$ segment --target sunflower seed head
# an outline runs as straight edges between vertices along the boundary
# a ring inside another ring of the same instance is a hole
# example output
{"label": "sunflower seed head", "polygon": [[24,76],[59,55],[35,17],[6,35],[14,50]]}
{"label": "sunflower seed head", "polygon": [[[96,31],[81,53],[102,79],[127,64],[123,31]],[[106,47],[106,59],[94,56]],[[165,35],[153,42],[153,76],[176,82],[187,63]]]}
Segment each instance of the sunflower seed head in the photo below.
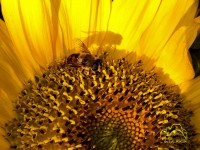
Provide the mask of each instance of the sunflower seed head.
{"label": "sunflower seed head", "polygon": [[[109,150],[113,149],[124,150],[156,148],[176,148],[181,149],[198,147],[197,143],[193,140],[195,133],[193,128],[190,123],[190,118],[193,114],[182,107],[182,102],[183,98],[177,93],[177,86],[168,86],[160,81],[158,75],[153,71],[147,71],[143,70],[141,61],[135,64],[130,63],[123,58],[118,60],[110,60],[104,62],[101,72],[98,73],[86,68],[72,68],[59,64],[50,66],[46,72],[40,77],[36,76],[34,81],[29,81],[24,89],[20,94],[16,103],[16,110],[18,117],[6,124],[5,129],[7,133],[6,139],[10,142],[11,148],[22,149],[24,148],[29,149],[59,149],[86,149]],[[170,131],[178,132],[178,128],[183,134],[178,137],[167,136]],[[172,142],[175,140],[180,139],[185,140],[184,143]],[[171,144],[169,139],[165,138],[172,138]],[[173,129],[175,125],[176,129]]]}

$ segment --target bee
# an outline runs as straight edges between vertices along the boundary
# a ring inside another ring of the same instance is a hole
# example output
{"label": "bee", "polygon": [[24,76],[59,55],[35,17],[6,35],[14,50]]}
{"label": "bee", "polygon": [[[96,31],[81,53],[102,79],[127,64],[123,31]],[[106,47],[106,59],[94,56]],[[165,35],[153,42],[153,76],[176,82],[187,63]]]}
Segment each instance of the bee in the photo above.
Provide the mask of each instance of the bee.
{"label": "bee", "polygon": [[[101,68],[103,65],[103,61],[102,61],[104,56],[100,56],[99,58],[96,58],[93,56],[92,55],[84,43],[80,40],[79,39],[78,43],[76,43],[81,52],[79,53],[74,53],[69,56],[68,55],[67,61],[67,65],[71,67],[88,67],[92,69],[93,71],[97,71],[100,72]],[[108,53],[106,52],[103,54],[105,55]]]}

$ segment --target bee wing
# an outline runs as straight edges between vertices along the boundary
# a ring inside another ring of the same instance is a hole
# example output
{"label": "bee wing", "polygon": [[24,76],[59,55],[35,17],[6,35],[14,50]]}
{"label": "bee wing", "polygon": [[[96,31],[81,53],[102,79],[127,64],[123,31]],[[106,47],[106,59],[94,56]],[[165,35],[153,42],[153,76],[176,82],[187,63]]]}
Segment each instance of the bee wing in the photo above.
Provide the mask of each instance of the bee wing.
{"label": "bee wing", "polygon": [[108,55],[108,52],[106,51],[100,55],[99,58],[99,59],[103,60],[104,58],[105,60]]}
{"label": "bee wing", "polygon": [[76,50],[81,52],[84,53],[91,54],[86,45],[79,39],[78,38],[75,42],[75,48]]}

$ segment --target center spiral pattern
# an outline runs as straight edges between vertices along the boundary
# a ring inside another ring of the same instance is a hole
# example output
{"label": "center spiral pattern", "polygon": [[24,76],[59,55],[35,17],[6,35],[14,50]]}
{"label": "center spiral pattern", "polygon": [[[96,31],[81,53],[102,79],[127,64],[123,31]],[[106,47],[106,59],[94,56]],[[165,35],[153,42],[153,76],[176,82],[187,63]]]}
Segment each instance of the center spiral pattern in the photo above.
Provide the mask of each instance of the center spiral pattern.
{"label": "center spiral pattern", "polygon": [[[194,130],[190,123],[191,113],[182,107],[183,98],[178,94],[178,90],[176,86],[168,86],[160,81],[157,75],[154,71],[143,71],[141,61],[135,64],[130,63],[124,59],[118,60],[112,60],[104,62],[101,72],[95,72],[88,68],[81,67],[79,68],[68,67],[64,62],[49,67],[47,71],[40,77],[36,76],[34,81],[29,81],[24,89],[19,96],[16,105],[16,110],[18,117],[6,124],[5,129],[7,133],[6,139],[10,142],[11,148],[16,149],[26,148],[27,149],[68,149],[122,150],[127,150],[155,148],[186,148],[191,147],[195,148],[197,144],[193,142]],[[190,139],[185,143],[165,143],[163,138],[161,132],[174,124],[180,124],[183,129],[187,131],[185,138]]]}

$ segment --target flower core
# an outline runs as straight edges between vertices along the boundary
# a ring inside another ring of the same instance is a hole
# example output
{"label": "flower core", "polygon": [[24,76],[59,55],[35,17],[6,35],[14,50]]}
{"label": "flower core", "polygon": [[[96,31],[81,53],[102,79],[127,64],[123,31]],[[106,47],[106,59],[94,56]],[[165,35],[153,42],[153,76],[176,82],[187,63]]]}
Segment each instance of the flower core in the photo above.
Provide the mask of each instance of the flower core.
{"label": "flower core", "polygon": [[190,118],[193,114],[182,107],[183,98],[178,93],[178,88],[175,86],[171,86],[161,83],[158,76],[154,71],[146,71],[142,69],[142,62],[140,61],[134,64],[130,63],[125,58],[117,60],[105,60],[99,73],[94,71],[90,68],[80,67],[70,67],[66,64],[66,60],[60,63],[50,66],[46,72],[40,77],[36,76],[34,81],[29,81],[22,92],[19,95],[16,105],[16,111],[19,116],[5,125],[6,137],[12,148],[17,149],[85,149],[108,150],[122,149],[126,150],[156,148],[176,148],[180,149],[189,148],[196,148],[197,144],[194,140],[195,133],[193,128],[190,123]]}

